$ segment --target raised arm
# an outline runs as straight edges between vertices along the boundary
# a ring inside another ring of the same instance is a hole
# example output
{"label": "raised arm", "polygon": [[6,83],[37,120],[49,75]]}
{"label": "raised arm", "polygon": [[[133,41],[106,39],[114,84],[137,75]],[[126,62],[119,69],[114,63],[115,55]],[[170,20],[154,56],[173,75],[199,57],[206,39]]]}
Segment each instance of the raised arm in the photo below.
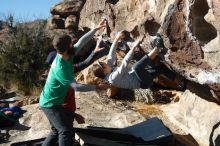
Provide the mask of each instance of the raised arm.
{"label": "raised arm", "polygon": [[78,51],[84,47],[93,37],[97,30],[95,29],[93,29],[91,30],[85,34],[78,40],[76,44],[74,44],[74,48],[78,49],[76,50]]}
{"label": "raised arm", "polygon": [[76,73],[84,69],[89,66],[92,62],[95,54],[104,48],[101,48],[99,47],[102,40],[101,38],[98,38],[96,43],[96,47],[95,48],[89,56],[83,61],[77,64],[74,64],[74,73]]}
{"label": "raised arm", "polygon": [[113,66],[113,64],[115,60],[116,56],[116,50],[118,46],[118,41],[123,38],[124,38],[124,33],[123,32],[119,32],[116,36],[113,42],[109,51],[109,53],[107,59],[107,64],[111,66],[112,68]]}
{"label": "raised arm", "polygon": [[73,65],[74,67],[74,73],[76,73],[84,69],[90,65],[92,61],[92,60],[94,57],[95,53],[93,52],[83,61]]}
{"label": "raised arm", "polygon": [[88,32],[80,38],[76,44],[74,44],[74,48],[75,48],[77,49],[76,54],[80,51],[79,50],[83,48],[92,38],[96,32],[96,31],[101,29],[102,28],[106,26],[106,21],[104,18],[96,27]]}
{"label": "raised arm", "polygon": [[121,66],[120,64],[120,68],[119,66],[115,72],[115,74],[122,75],[124,74],[126,70],[124,70],[128,67],[129,63],[133,56],[135,50],[139,44],[140,42],[140,40],[137,40],[134,44],[133,46],[126,55],[122,61]]}

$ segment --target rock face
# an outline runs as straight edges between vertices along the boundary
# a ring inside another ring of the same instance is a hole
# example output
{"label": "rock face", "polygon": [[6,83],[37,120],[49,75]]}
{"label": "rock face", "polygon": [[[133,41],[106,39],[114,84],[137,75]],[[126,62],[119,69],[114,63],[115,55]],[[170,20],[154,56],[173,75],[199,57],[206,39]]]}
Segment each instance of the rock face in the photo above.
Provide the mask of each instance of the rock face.
{"label": "rock face", "polygon": [[143,44],[145,47],[149,47],[150,36],[154,35],[158,30],[162,35],[165,41],[165,45],[170,50],[166,59],[167,63],[177,72],[188,79],[195,82],[206,85],[215,93],[218,98],[220,97],[220,81],[219,68],[220,60],[218,59],[219,53],[219,24],[217,20],[219,17],[219,12],[216,10],[220,7],[218,1],[194,0],[187,1],[181,0],[168,0],[170,1],[152,0],[145,1],[139,0],[129,0],[125,1],[121,0],[115,1],[101,0],[103,1],[87,0],[81,12],[79,25],[82,27],[91,27],[91,23],[97,23],[102,17],[106,17],[108,19],[109,27],[109,36],[113,37],[117,31],[124,29],[131,33],[131,37],[134,38],[145,34],[146,38]]}
{"label": "rock face", "polygon": [[51,8],[50,12],[52,13],[50,14],[56,15],[60,15],[60,16],[65,18],[66,17],[70,15],[75,15],[79,16],[80,10],[81,10],[84,3],[84,0],[71,0],[73,1],[68,1],[62,2],[58,4],[57,4]]}
{"label": "rock face", "polygon": [[142,115],[132,110],[126,109],[123,105],[119,105],[122,103],[115,103],[110,100],[111,99],[103,98],[99,98],[97,94],[98,93],[92,92],[88,93],[80,93],[76,94],[76,97],[80,97],[76,102],[79,107],[77,109],[77,113],[79,113],[86,117],[86,124],[98,126],[109,127],[113,127],[118,128],[127,127],[140,122],[144,121],[145,119]]}
{"label": "rock face", "polygon": [[[144,34],[147,30],[142,31],[139,31],[141,26],[145,24],[145,22],[154,24],[154,21],[152,17],[147,12],[148,7],[149,9],[148,2],[146,1],[130,0],[124,1],[120,0],[114,2],[106,0],[99,1],[97,5],[97,0],[89,0],[91,1],[86,1],[86,2],[81,12],[80,19],[80,26],[84,27],[88,27],[93,23],[99,21],[102,17],[106,17],[108,21],[108,24],[110,28],[112,36],[116,32],[122,30],[126,30],[130,32],[132,32],[135,38],[140,33]],[[154,26],[157,30],[158,29],[160,25],[159,24]],[[157,31],[156,29],[155,32]]]}
{"label": "rock face", "polygon": [[[171,52],[169,56],[169,60],[175,70],[179,72],[187,78],[193,81],[197,82],[201,84],[206,84],[214,90],[219,98],[219,66],[220,60],[216,58],[219,54],[219,50],[215,47],[209,46],[211,44],[218,47],[219,41],[218,32],[219,32],[218,28],[213,25],[205,20],[205,16],[210,8],[207,1],[205,0],[190,1],[188,2],[179,0],[169,7],[168,13],[163,24],[162,30],[168,38]],[[218,15],[213,16],[218,18]],[[214,86],[218,86],[217,88]]]}
{"label": "rock face", "polygon": [[187,133],[189,133],[203,146],[212,146],[216,145],[216,146],[220,144],[219,142],[220,122],[219,124],[220,118],[220,108],[217,104],[213,103],[207,103],[207,102],[196,95],[187,90],[187,91],[183,93],[181,97],[179,102],[169,105],[170,106],[165,105],[162,109],[171,121],[182,129]]}
{"label": "rock face", "polygon": [[47,25],[48,29],[64,29],[64,20],[57,15],[53,16],[48,19]]}

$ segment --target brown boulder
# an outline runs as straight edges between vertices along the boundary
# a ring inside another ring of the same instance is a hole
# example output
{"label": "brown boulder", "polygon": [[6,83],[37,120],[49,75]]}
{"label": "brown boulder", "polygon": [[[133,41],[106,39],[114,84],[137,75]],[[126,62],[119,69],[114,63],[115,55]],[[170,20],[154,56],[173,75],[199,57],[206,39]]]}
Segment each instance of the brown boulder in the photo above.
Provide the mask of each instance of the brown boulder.
{"label": "brown boulder", "polygon": [[[162,29],[169,41],[168,45],[171,49],[168,61],[173,68],[188,79],[196,82],[201,84],[208,85],[210,89],[214,91],[214,93],[220,98],[219,89],[216,85],[220,85],[219,76],[220,78],[219,69],[219,65],[220,61],[216,58],[219,56],[219,48],[213,47],[219,45],[219,38],[217,30],[218,30],[216,23],[213,22],[213,25],[207,22],[204,18],[209,10],[209,6],[206,0],[191,1],[187,2],[182,0],[176,0],[174,4],[170,6],[166,17],[163,24]],[[215,88],[213,88],[213,84],[215,84]],[[187,8],[190,11],[186,11]]]}
{"label": "brown boulder", "polygon": [[74,15],[69,15],[65,20],[65,28],[70,28],[68,27],[73,28],[78,28],[78,18]]}
{"label": "brown boulder", "polygon": [[[219,73],[220,69],[219,67],[220,61],[218,58],[220,51],[219,52],[220,39],[219,35],[220,27],[218,21],[217,21],[220,16],[218,10],[220,6],[219,2],[215,0],[213,2],[204,0],[189,1],[179,0],[174,0],[162,1],[158,0],[154,1],[144,1],[132,0],[122,1],[124,0],[112,1],[104,0],[102,1],[90,0],[85,3],[81,12],[79,25],[82,27],[86,27],[91,28],[92,24],[98,22],[103,17],[107,17],[108,21],[111,39],[115,36],[116,32],[124,29],[131,33],[131,38],[134,39],[140,36],[144,35],[146,36],[143,43],[144,51],[149,50],[150,36],[154,35],[158,31],[160,31],[165,42],[166,47],[170,48],[166,57],[166,61],[172,69],[189,80],[196,82],[205,86],[207,85],[214,93],[218,97],[220,97],[219,90],[220,81],[218,79],[220,75]],[[206,76],[205,81],[199,80],[205,76]],[[214,79],[209,76],[215,76]]]}
{"label": "brown boulder", "polygon": [[79,16],[81,10],[83,6],[84,2],[83,0],[72,0],[70,1],[65,1],[57,4],[53,6],[50,10],[51,14],[56,15],[60,15],[61,17],[65,17],[64,18],[69,16],[70,15],[74,15]]}
{"label": "brown boulder", "polygon": [[218,142],[220,128],[219,123],[220,119],[219,115],[220,109],[219,105],[216,104],[202,99],[195,94],[187,90],[181,95],[180,96],[180,101],[176,103],[174,103],[170,105],[164,105],[162,108],[163,112],[167,115],[170,121],[175,125],[179,127],[187,133],[190,133],[201,146],[206,146],[219,145],[219,140]]}
{"label": "brown boulder", "polygon": [[[136,34],[136,29],[140,29],[141,26],[145,24],[148,20],[155,22],[154,21],[151,16],[147,13],[146,12],[148,8],[147,0],[146,2],[142,2],[137,0],[130,0],[124,1],[120,0],[116,3],[110,2],[112,1],[105,0],[97,2],[96,0],[89,0],[91,1],[86,1],[86,2],[81,12],[79,25],[82,27],[91,27],[91,24],[100,21],[101,18],[106,17],[108,21],[109,28],[111,33],[111,36],[114,36],[117,31],[126,30],[130,32],[134,32],[131,34],[135,37],[141,34]],[[144,32],[137,32],[142,34],[147,32],[147,30],[144,30]]]}
{"label": "brown boulder", "polygon": [[64,20],[57,15],[53,16],[48,19],[47,26],[48,29],[64,29]]}

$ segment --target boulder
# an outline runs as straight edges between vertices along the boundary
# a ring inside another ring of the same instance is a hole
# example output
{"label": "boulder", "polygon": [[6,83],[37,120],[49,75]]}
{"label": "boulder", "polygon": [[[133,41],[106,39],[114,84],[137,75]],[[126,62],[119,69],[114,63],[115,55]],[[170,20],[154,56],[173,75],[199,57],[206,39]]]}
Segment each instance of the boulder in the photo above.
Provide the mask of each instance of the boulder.
{"label": "boulder", "polygon": [[60,15],[56,15],[54,16],[50,16],[52,17],[48,18],[47,27],[49,29],[64,29],[64,20],[63,19],[58,16]]}
{"label": "boulder", "polygon": [[220,119],[219,112],[220,114],[220,109],[219,105],[216,104],[211,102],[207,102],[206,100],[200,98],[200,97],[193,93],[188,90],[187,90],[181,95],[180,96],[180,101],[176,103],[174,103],[170,105],[166,105],[162,106],[162,109],[172,123],[177,126],[184,130],[186,133],[190,133],[196,140],[202,146],[208,146],[208,145],[212,146],[216,145],[216,146],[220,144],[219,142],[220,122],[219,124]]}
{"label": "boulder", "polygon": [[64,18],[68,17],[70,15],[74,15],[79,16],[79,15],[84,3],[84,0],[73,0],[69,1],[65,1],[57,4],[53,6],[50,10],[51,14],[54,15],[59,15]]}
{"label": "boulder", "polygon": [[[216,51],[215,47],[213,49],[212,45],[215,45],[219,43],[218,34],[218,28],[205,20],[205,16],[210,8],[207,1],[205,0],[190,1],[188,2],[180,0],[176,0],[174,4],[170,6],[166,17],[164,22],[162,26],[163,31],[168,38],[169,42],[168,45],[171,51],[170,52],[168,61],[173,68],[188,79],[195,82],[209,86],[210,90],[213,90],[218,98],[220,97],[219,86],[219,64],[219,59],[216,57],[219,56],[219,51]],[[215,51],[210,51],[214,49]]]}
{"label": "boulder", "polygon": [[[107,19],[111,34],[113,36],[117,31],[126,30],[130,32],[133,32],[134,35],[138,35],[135,30],[140,26],[146,21],[149,19],[153,21],[149,15],[148,13],[144,13],[144,11],[149,7],[145,6],[148,4],[146,2],[142,2],[137,0],[131,0],[125,1],[119,0],[116,4],[111,1],[105,0],[97,2],[96,0],[89,0],[91,1],[86,1],[86,2],[81,12],[79,25],[82,27],[91,27],[91,24],[96,23],[103,17]],[[143,31],[142,34],[144,33]]]}
{"label": "boulder", "polygon": [[81,72],[76,78],[77,81],[81,83],[92,84],[97,84],[103,82],[103,80],[96,77],[93,72],[92,70],[93,66],[94,63],[92,64]]}
{"label": "boulder", "polygon": [[73,28],[77,29],[78,27],[78,18],[74,15],[69,15],[65,20],[65,28]]}
{"label": "boulder", "polygon": [[111,100],[112,99],[104,98],[100,98],[97,94],[96,92],[91,92],[87,93],[83,92],[85,93],[78,93],[77,92],[76,97],[80,97],[76,100],[77,106],[77,113],[78,113],[82,114],[85,118],[86,120],[86,124],[80,125],[79,126],[81,127],[87,125],[91,125],[105,127],[110,127],[121,128],[133,125],[134,124],[144,121],[145,119],[141,114],[127,108],[120,102],[116,103]]}
{"label": "boulder", "polygon": [[220,61],[218,58],[220,52],[218,47],[220,42],[219,35],[219,31],[220,27],[218,22],[219,14],[218,9],[220,5],[217,0],[212,1],[204,0],[189,1],[179,0],[170,0],[166,1],[156,0],[143,1],[137,0],[129,0],[125,1],[121,0],[113,1],[104,0],[102,1],[90,0],[85,3],[81,12],[79,24],[82,27],[91,28],[93,23],[97,24],[100,20],[103,17],[107,18],[109,27],[109,34],[111,42],[116,33],[121,30],[127,30],[131,35],[132,39],[145,35],[144,41],[142,45],[144,50],[148,51],[150,46],[151,36],[155,35],[156,32],[160,32],[165,42],[165,45],[169,50],[165,59],[167,64],[177,73],[191,81],[207,86],[214,94],[211,98],[220,98],[220,84],[219,77],[220,79],[219,68]]}

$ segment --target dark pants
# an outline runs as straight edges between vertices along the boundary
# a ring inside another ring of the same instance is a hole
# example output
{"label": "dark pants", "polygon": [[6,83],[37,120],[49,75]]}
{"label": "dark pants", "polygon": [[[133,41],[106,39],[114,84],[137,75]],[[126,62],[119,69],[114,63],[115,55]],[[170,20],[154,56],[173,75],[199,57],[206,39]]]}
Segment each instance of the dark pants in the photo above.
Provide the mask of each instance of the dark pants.
{"label": "dark pants", "polygon": [[150,56],[146,55],[143,57],[137,62],[133,65],[133,68],[139,80],[140,80],[142,90],[143,89],[150,88],[153,84],[153,79],[159,75],[162,74],[169,78],[169,79],[174,80],[176,76],[176,74],[170,70],[164,65],[154,66],[152,60],[148,57]]}
{"label": "dark pants", "polygon": [[57,145],[58,142],[59,146],[72,146],[73,142],[72,143],[73,136],[74,134],[73,129],[74,113],[65,109],[61,106],[55,106],[51,108],[42,108],[42,109],[49,121],[51,126],[52,131],[51,131],[49,135],[45,140],[42,146],[53,146]]}

